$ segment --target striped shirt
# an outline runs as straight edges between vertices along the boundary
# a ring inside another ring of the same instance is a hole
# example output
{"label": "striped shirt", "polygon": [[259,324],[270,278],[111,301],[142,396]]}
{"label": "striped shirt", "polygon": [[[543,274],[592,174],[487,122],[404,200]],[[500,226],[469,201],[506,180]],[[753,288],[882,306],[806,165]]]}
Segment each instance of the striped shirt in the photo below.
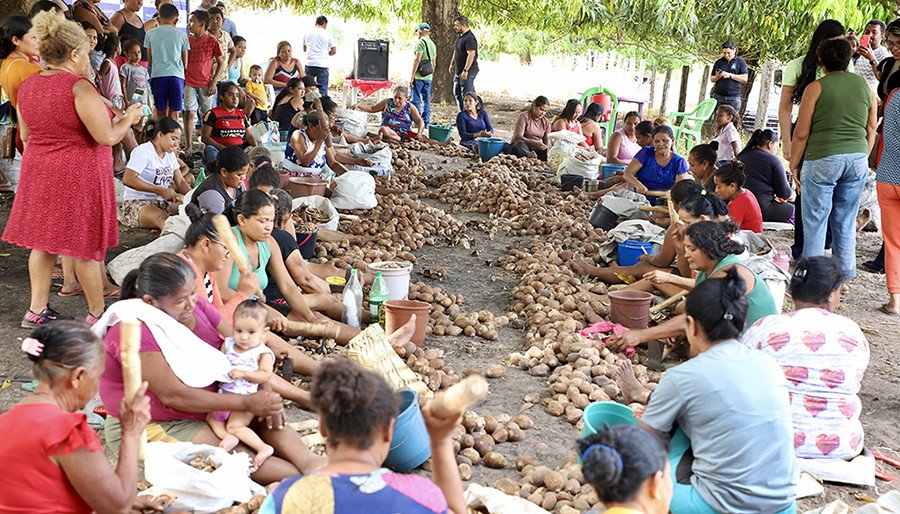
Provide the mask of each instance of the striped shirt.
{"label": "striped shirt", "polygon": [[876,173],[876,181],[887,184],[900,185],[900,95],[896,94],[899,89],[895,89],[888,97],[884,108],[883,129],[880,140],[880,158]]}

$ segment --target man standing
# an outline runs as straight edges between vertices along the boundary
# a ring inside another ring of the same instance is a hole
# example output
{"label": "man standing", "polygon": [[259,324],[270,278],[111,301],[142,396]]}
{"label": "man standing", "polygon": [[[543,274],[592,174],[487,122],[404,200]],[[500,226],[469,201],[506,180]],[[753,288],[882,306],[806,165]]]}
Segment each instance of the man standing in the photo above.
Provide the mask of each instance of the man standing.
{"label": "man standing", "polygon": [[316,78],[319,85],[320,96],[327,96],[328,92],[329,73],[328,66],[328,57],[336,54],[336,44],[334,39],[327,30],[328,19],[324,16],[317,16],[314,29],[306,34],[304,38],[303,49],[307,56],[305,74]]}
{"label": "man standing", "polygon": [[218,73],[215,77],[216,84],[227,81],[228,67],[234,58],[235,50],[234,44],[230,34],[222,29],[225,19],[224,13],[222,9],[218,7],[213,7],[208,11],[209,15],[209,27],[208,32],[218,41],[224,61],[224,65],[220,68]]}
{"label": "man standing", "polygon": [[466,92],[474,91],[474,81],[478,73],[477,48],[478,44],[474,35],[469,29],[469,22],[466,16],[458,16],[453,23],[453,28],[458,33],[449,71],[454,77],[454,92],[460,112],[464,109],[463,104],[463,98]]}
{"label": "man standing", "polygon": [[430,124],[430,115],[431,111],[430,104],[433,74],[436,61],[436,46],[429,36],[431,26],[427,23],[420,23],[417,29],[419,40],[415,48],[415,57],[413,67],[413,78],[411,79],[412,103],[419,111],[426,125]]}
{"label": "man standing", "polygon": [[860,45],[856,52],[869,63],[858,62],[855,67],[856,72],[865,79],[873,91],[877,91],[879,81],[876,72],[879,63],[891,55],[889,51],[881,44],[884,38],[886,26],[884,22],[880,20],[871,20],[866,26],[863,35],[869,36],[869,47]]}
{"label": "man standing", "polygon": [[717,101],[717,105],[727,104],[733,107],[736,111],[740,112],[741,104],[741,85],[746,83],[748,79],[748,66],[742,58],[736,56],[735,43],[728,41],[722,45],[723,57],[717,60],[714,64],[710,80],[714,85],[712,95]]}
{"label": "man standing", "polygon": [[222,12],[225,17],[222,26],[222,30],[226,32],[233,38],[238,34],[234,21],[227,17],[227,9],[223,1],[218,1],[216,5]]}

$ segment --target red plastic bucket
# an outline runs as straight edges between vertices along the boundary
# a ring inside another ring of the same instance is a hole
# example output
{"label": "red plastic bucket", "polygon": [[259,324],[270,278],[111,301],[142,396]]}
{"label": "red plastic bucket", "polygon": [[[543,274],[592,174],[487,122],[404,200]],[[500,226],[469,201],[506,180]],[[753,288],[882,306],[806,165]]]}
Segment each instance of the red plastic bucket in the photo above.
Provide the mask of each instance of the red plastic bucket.
{"label": "red plastic bucket", "polygon": [[612,107],[612,100],[610,96],[602,93],[598,93],[600,94],[595,94],[590,97],[590,102],[593,103],[595,102],[599,104],[603,107],[603,112],[602,121],[608,121],[611,113]]}

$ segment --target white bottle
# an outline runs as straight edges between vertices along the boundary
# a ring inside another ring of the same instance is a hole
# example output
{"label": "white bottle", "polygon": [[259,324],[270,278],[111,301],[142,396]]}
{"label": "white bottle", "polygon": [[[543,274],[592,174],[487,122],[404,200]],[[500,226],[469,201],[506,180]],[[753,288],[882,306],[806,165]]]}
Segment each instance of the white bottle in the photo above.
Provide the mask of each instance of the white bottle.
{"label": "white bottle", "polygon": [[361,329],[361,321],[363,294],[362,286],[356,269],[352,269],[349,279],[344,289],[342,301],[344,308],[343,322],[354,328]]}

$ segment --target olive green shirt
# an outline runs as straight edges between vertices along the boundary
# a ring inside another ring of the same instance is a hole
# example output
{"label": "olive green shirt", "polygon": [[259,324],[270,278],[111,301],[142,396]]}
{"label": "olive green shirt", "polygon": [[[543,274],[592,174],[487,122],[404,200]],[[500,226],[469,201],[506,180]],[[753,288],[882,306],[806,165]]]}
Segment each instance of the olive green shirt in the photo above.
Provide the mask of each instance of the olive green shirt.
{"label": "olive green shirt", "polygon": [[821,92],[815,106],[805,156],[805,160],[815,160],[841,154],[868,153],[867,137],[867,126],[869,110],[872,102],[872,94],[865,79],[858,74],[845,72],[827,74],[817,81],[821,87]]}
{"label": "olive green shirt", "polygon": [[[422,52],[421,61],[424,61],[430,59],[434,68],[436,65],[436,45],[428,36],[424,36],[417,43],[414,51],[415,53]],[[414,78],[417,80],[433,80],[433,74],[424,76],[416,72]]]}

